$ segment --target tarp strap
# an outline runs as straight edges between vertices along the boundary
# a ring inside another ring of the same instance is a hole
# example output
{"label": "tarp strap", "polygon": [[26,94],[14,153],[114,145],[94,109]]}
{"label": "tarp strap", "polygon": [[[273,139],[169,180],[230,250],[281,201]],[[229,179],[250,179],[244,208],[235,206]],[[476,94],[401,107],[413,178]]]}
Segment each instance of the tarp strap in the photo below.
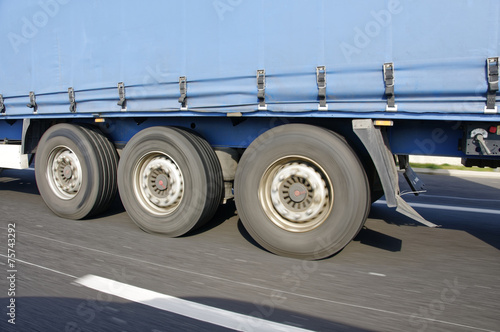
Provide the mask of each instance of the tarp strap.
{"label": "tarp strap", "polygon": [[123,82],[119,82],[118,84],[118,88],[119,100],[117,104],[117,105],[122,107],[123,110],[124,108],[125,110],[126,106],[125,87]]}
{"label": "tarp strap", "polygon": [[319,108],[321,110],[327,110],[326,86],[327,85],[326,78],[326,67],[324,66],[318,66],[316,69],[317,84],[318,88]]}
{"label": "tarp strap", "polygon": [[499,57],[493,57],[487,59],[487,73],[488,85],[487,100],[487,104],[485,108],[485,113],[491,113],[496,114],[497,112],[496,99],[496,95],[499,88]]}
{"label": "tarp strap", "polygon": [[181,109],[183,110],[187,109],[187,80],[186,76],[183,76],[179,77],[179,82],[180,96],[178,100],[179,103],[181,103]]}
{"label": "tarp strap", "polygon": [[3,96],[4,95],[0,94],[0,113],[1,115],[5,114],[5,106]]}
{"label": "tarp strap", "polygon": [[35,93],[32,91],[30,91],[29,95],[29,99],[30,101],[28,105],[27,103],[27,107],[32,108],[34,113],[37,113],[37,109],[36,98]]}
{"label": "tarp strap", "polygon": [[76,104],[75,95],[73,87],[69,87],[71,88],[68,88],[68,95],[70,104],[69,109],[71,113],[75,113],[76,111]]}
{"label": "tarp strap", "polygon": [[386,63],[383,65],[383,69],[385,88],[385,93],[387,100],[386,112],[397,112],[397,105],[395,105],[394,84],[395,84],[394,69],[394,63]]}
{"label": "tarp strap", "polygon": [[267,107],[265,99],[265,89],[266,85],[265,74],[265,70],[257,70],[257,83],[258,93],[259,107],[258,105],[259,110],[267,110]]}

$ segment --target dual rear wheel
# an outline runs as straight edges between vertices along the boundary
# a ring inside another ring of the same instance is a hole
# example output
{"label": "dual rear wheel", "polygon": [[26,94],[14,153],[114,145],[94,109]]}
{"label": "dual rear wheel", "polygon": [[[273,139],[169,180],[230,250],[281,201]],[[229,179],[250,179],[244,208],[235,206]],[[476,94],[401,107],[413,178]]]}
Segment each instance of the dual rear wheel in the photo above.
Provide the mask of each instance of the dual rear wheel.
{"label": "dual rear wheel", "polygon": [[[89,127],[67,124],[59,124],[50,128],[42,137],[36,156],[36,174],[39,190],[47,205],[59,216],[72,219],[80,219],[100,213],[109,206],[118,188],[123,205],[134,222],[145,231],[165,234],[171,237],[180,236],[203,225],[212,218],[223,198],[224,188],[222,169],[216,154],[207,141],[193,133],[173,127],[152,127],[139,132],[127,144],[122,153],[119,165],[116,150],[102,133]],[[361,228],[367,216],[370,205],[370,190],[365,172],[355,153],[343,138],[328,130],[309,125],[289,124],[272,129],[259,137],[247,148],[239,163],[234,186],[236,204],[241,221],[252,237],[266,249],[276,254],[304,259],[320,259],[336,253],[351,241]]]}
{"label": "dual rear wheel", "polygon": [[222,169],[213,149],[205,140],[196,135],[177,128],[167,127],[153,127],[139,132],[129,141],[122,154],[120,165],[118,170],[119,190],[122,201],[128,213],[137,225],[145,231],[161,233],[173,237],[182,235],[203,225],[212,218],[223,198],[223,184]]}
{"label": "dual rear wheel", "polygon": [[35,172],[38,189],[47,206],[57,215],[69,219],[81,219],[99,214],[107,209],[114,199],[117,191],[116,173],[118,164],[118,158],[115,148],[107,138],[99,131],[90,127],[68,124],[57,124],[47,130],[39,141],[35,161]]}

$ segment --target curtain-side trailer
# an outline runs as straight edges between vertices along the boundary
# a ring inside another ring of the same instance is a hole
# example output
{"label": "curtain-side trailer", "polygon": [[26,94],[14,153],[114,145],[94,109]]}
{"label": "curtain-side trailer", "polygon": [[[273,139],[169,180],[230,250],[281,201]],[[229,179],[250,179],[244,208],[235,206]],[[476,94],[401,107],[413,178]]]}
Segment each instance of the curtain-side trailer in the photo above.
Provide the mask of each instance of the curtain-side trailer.
{"label": "curtain-side trailer", "polygon": [[38,189],[47,206],[60,217],[72,219],[89,218],[106,210],[118,192],[124,206],[133,221],[144,230],[178,237],[208,222],[222,202],[234,198],[243,225],[258,243],[275,254],[307,259],[320,259],[338,252],[354,238],[366,220],[372,202],[384,195],[387,205],[427,225],[434,226],[416,213],[399,195],[396,158],[416,193],[422,185],[407,163],[410,154],[462,157],[466,165],[499,167],[500,119],[497,103],[500,32],[500,2],[493,0],[405,0],[368,0],[346,1],[306,0],[123,1],[27,0],[0,2],[0,168],[27,168],[34,163]]}

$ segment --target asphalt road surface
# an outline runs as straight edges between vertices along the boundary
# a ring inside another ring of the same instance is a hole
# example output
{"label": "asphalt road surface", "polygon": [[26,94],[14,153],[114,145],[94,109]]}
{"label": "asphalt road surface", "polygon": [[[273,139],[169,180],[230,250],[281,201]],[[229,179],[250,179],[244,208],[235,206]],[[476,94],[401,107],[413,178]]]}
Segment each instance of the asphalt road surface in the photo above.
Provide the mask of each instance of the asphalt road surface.
{"label": "asphalt road surface", "polygon": [[[232,203],[221,207],[210,225],[188,236],[172,239],[142,232],[129,218],[118,201],[106,215],[91,220],[73,221],[58,218],[49,211],[38,194],[33,170],[19,171],[6,170],[0,176],[0,275],[0,331],[227,331],[236,330],[259,331],[500,331],[500,179],[462,178],[431,175],[422,177],[429,191],[418,197],[404,196],[425,218],[441,227],[427,229],[378,202],[374,204],[367,224],[354,241],[334,257],[314,262],[309,262],[280,257],[267,252],[252,241],[241,225]],[[15,236],[15,264],[9,267],[9,229]]]}

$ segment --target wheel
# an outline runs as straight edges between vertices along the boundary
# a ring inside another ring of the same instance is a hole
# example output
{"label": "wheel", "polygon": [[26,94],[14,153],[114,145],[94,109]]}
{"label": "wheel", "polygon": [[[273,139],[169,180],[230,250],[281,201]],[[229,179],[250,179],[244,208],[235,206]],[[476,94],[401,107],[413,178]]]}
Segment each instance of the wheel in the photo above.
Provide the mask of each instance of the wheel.
{"label": "wheel", "polygon": [[118,186],[123,205],[132,219],[139,227],[148,232],[162,233],[172,237],[180,236],[204,224],[213,217],[223,197],[223,185],[222,170],[214,151],[205,140],[193,134],[177,128],[165,127],[153,127],[144,130],[135,135],[127,144],[122,154],[118,171]]}
{"label": "wheel", "polygon": [[356,155],[343,138],[325,129],[308,125],[290,124],[274,128],[257,138],[247,149],[243,155],[237,170],[235,182],[235,201],[241,221],[251,236],[263,247],[275,254],[304,259],[319,259],[327,257],[339,251],[353,239],[364,224],[370,208],[370,190],[367,178],[362,166]]}
{"label": "wheel", "polygon": [[[35,173],[38,189],[46,205],[58,216],[69,219],[82,219],[96,214],[104,210],[109,204],[116,191],[113,192],[113,183],[116,177],[116,151],[105,149],[103,145],[110,144],[103,135],[78,125],[66,124],[57,124],[48,129],[41,138],[35,155]],[[114,162],[115,166],[110,165]]]}

